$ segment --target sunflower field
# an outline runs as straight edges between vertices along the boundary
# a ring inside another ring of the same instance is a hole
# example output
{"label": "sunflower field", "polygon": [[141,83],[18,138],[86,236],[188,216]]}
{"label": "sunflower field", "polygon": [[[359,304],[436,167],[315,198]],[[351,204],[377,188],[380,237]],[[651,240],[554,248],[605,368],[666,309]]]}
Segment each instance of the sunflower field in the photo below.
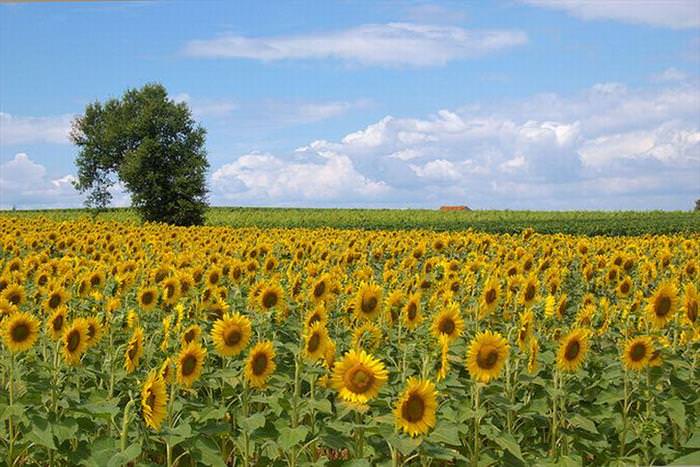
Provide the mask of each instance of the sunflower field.
{"label": "sunflower field", "polygon": [[112,221],[64,220],[8,215],[0,219],[0,464],[114,466],[128,465],[209,466],[298,465],[605,465],[700,464],[700,322],[698,312],[700,237],[697,233],[612,237],[538,233],[529,228],[514,235],[465,231],[237,228],[220,226],[186,228]]}

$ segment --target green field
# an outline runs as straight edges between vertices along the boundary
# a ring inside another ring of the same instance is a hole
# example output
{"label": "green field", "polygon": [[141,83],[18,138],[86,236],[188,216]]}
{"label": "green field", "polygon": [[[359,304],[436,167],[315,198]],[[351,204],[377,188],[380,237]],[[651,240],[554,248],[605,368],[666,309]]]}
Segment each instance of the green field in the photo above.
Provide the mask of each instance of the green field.
{"label": "green field", "polygon": [[[293,227],[316,228],[320,227],[374,229],[429,229],[438,231],[473,230],[495,233],[517,233],[529,227],[540,233],[561,233],[585,235],[633,235],[700,232],[700,213],[679,211],[649,211],[645,212],[627,211],[483,211],[441,212],[437,210],[417,209],[323,209],[298,208],[240,208],[216,207],[210,209],[207,218],[209,225],[227,225],[237,227],[261,227],[278,228]],[[62,210],[4,211],[4,215],[40,215],[59,220],[70,219],[91,215],[90,211],[82,209],[60,209]],[[129,209],[111,209],[98,215],[98,219],[137,221],[136,213]]]}

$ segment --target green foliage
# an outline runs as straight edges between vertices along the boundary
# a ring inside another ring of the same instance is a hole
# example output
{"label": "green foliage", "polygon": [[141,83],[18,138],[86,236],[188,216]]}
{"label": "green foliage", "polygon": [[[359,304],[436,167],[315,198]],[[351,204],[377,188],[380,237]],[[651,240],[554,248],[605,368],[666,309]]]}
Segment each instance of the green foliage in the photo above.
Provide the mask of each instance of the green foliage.
{"label": "green foliage", "polygon": [[[693,212],[673,211],[626,212],[578,211],[559,212],[533,211],[481,211],[445,212],[423,209],[325,209],[213,207],[206,211],[206,224],[239,227],[288,228],[314,228],[325,227],[376,230],[428,229],[438,231],[456,231],[469,229],[493,233],[518,233],[529,227],[540,233],[562,233],[576,235],[600,235],[613,236],[686,233],[700,232],[700,216]],[[17,211],[13,215],[33,215],[42,214],[57,220],[76,219],[86,214],[84,210],[76,209]],[[135,212],[127,209],[109,209],[100,214],[102,220],[135,221]]]}
{"label": "green foliage", "polygon": [[85,202],[87,206],[102,210],[108,206],[112,197],[110,189],[119,179],[130,194],[133,206],[142,218],[147,221],[184,225],[203,224],[207,192],[205,176],[208,165],[204,148],[205,130],[194,121],[186,104],[176,103],[168,97],[165,88],[158,84],[149,84],[140,89],[130,89],[119,99],[111,99],[103,103],[95,102],[87,106],[84,114],[74,121],[71,139],[80,149],[76,162],[79,177],[74,186],[82,192],[90,191]]}

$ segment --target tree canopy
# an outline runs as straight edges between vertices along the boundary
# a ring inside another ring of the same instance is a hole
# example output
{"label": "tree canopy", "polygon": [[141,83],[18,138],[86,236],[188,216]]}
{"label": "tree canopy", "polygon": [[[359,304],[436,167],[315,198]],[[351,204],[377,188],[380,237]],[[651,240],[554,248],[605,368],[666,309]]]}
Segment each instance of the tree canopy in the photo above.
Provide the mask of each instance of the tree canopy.
{"label": "tree canopy", "polygon": [[89,192],[85,205],[96,208],[105,208],[111,201],[110,188],[119,180],[131,197],[132,205],[146,221],[164,222],[177,225],[203,224],[207,202],[206,172],[209,167],[204,147],[206,131],[194,121],[187,105],[169,99],[165,88],[159,84],[148,84],[140,89],[128,89],[120,99],[110,99],[103,103],[97,101],[88,105],[84,114],[74,120],[70,138],[80,148],[76,161],[78,176],[74,186],[81,192]]}

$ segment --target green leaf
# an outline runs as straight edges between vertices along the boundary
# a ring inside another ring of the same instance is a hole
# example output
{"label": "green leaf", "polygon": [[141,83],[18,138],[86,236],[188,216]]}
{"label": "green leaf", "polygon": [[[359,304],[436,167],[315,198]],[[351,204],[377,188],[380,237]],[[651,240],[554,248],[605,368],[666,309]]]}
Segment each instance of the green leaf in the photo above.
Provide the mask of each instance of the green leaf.
{"label": "green leaf", "polygon": [[132,444],[125,450],[116,454],[111,458],[107,464],[107,467],[120,467],[125,465],[131,462],[137,458],[141,454],[142,448],[141,444]]}
{"label": "green leaf", "polygon": [[455,446],[460,446],[461,444],[459,436],[459,428],[457,425],[443,422],[438,424],[434,431],[429,435],[428,439],[433,442],[440,444],[443,444]]}
{"label": "green leaf", "polygon": [[52,423],[52,430],[55,436],[59,443],[61,443],[66,440],[74,438],[78,431],[78,424],[76,420],[72,418],[65,418]]}
{"label": "green leaf", "polygon": [[505,433],[501,433],[500,436],[493,438],[493,441],[497,443],[500,447],[507,450],[517,458],[522,461],[525,462],[520,449],[519,445],[515,439],[509,434]]}
{"label": "green leaf", "polygon": [[700,450],[691,453],[678,458],[673,461],[670,465],[700,465]]}
{"label": "green leaf", "polygon": [[248,433],[250,433],[255,430],[264,426],[265,424],[265,415],[261,413],[257,413],[245,418],[238,421],[239,426]]}
{"label": "green leaf", "polygon": [[218,420],[223,419],[226,413],[226,407],[206,407],[197,414],[196,418],[198,422],[203,422],[211,419]]}
{"label": "green leaf", "polygon": [[697,432],[693,434],[693,435],[685,444],[684,446],[688,448],[700,448],[700,432]]}
{"label": "green leaf", "polygon": [[329,400],[325,399],[321,399],[319,400],[309,400],[308,403],[309,407],[321,413],[332,413],[332,406]]}
{"label": "green leaf", "polygon": [[422,438],[413,438],[405,436],[398,436],[393,434],[387,437],[387,439],[391,444],[395,448],[404,456],[410,455],[422,442]]}
{"label": "green leaf", "polygon": [[206,465],[218,467],[226,467],[225,463],[221,458],[221,454],[218,447],[214,441],[208,438],[199,438],[194,444],[195,456],[200,462]]}
{"label": "green leaf", "polygon": [[31,422],[32,430],[27,437],[36,443],[44,447],[51,449],[56,449],[53,438],[53,434],[50,426],[47,420],[41,417],[31,417]]}
{"label": "green leaf", "polygon": [[580,415],[576,414],[570,418],[570,423],[575,426],[583,429],[592,433],[599,434],[595,425],[591,420]]}
{"label": "green leaf", "polygon": [[672,398],[664,402],[665,407],[668,409],[668,414],[672,421],[676,424],[683,429],[685,429],[685,408],[682,401],[677,398]]}
{"label": "green leaf", "polygon": [[171,444],[171,446],[175,446],[183,441],[192,437],[192,433],[191,426],[187,423],[180,423],[178,426],[171,430],[163,433],[162,437],[167,442]]}
{"label": "green leaf", "polygon": [[285,427],[280,430],[280,435],[277,441],[277,443],[283,450],[287,450],[305,440],[309,430],[306,426],[300,426],[295,428]]}

